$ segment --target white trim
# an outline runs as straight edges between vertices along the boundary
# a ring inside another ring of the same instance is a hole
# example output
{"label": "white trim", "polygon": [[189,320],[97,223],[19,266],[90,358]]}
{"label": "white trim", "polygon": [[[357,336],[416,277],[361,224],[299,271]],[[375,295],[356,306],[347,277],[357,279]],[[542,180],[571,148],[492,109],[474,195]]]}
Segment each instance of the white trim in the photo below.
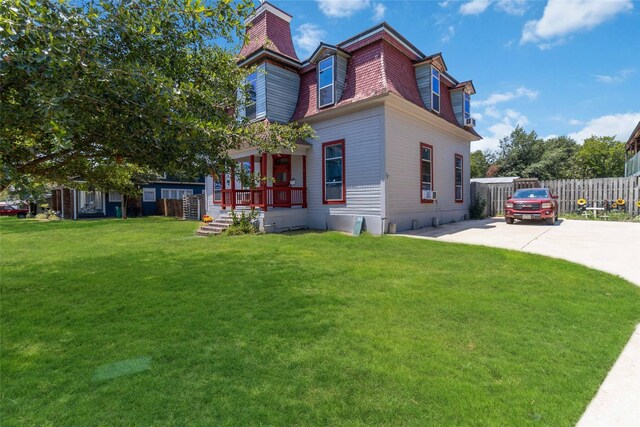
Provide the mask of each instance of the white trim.
{"label": "white trim", "polygon": [[238,67],[242,67],[247,64],[253,61],[257,57],[263,54],[275,57],[279,61],[283,62],[297,69],[301,68],[301,62],[297,61],[272,50],[261,48],[242,61],[237,63]]}
{"label": "white trim", "polygon": [[[157,195],[156,194],[156,189],[154,188],[142,188],[143,197],[142,201],[145,202],[156,202]],[[153,192],[153,200],[146,200],[145,197],[145,192]]]}
{"label": "white trim", "polygon": [[[331,55],[318,62],[317,69],[317,89],[318,109],[333,105],[336,103],[336,55]],[[321,63],[330,59],[332,63],[331,66],[332,73],[331,80],[331,84],[320,87],[320,75],[325,70],[321,70]],[[325,104],[321,104],[321,91],[327,87],[331,87],[332,97],[331,102]]]}
{"label": "white trim", "polygon": [[284,20],[288,23],[291,21],[292,17],[284,12],[275,7],[269,3],[265,2],[255,10],[251,16],[245,20],[245,25],[249,24],[264,12],[270,12],[280,18]]}
{"label": "white trim", "polygon": [[383,25],[380,28],[374,31],[367,33],[356,39],[351,41],[347,44],[338,44],[337,46],[344,49],[356,43],[372,36],[382,31],[386,32],[389,35],[400,44],[418,57],[422,59],[425,55],[415,50],[416,49],[409,46],[394,34],[386,29]]}
{"label": "white trim", "polygon": [[[442,73],[437,68],[432,65],[431,68],[430,80],[431,94],[431,110],[437,112],[439,115],[441,108],[441,101],[442,97],[440,83],[440,77]],[[433,80],[436,75],[433,71],[437,72],[437,83],[438,81],[437,94],[434,89]],[[436,110],[434,107],[434,95],[437,95],[438,99],[438,107]]]}

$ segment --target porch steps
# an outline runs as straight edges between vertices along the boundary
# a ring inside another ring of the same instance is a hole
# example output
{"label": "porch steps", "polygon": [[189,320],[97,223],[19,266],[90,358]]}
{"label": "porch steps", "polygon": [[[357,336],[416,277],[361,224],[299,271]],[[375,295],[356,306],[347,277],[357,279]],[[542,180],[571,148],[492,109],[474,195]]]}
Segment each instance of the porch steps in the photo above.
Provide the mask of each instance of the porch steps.
{"label": "porch steps", "polygon": [[203,225],[196,231],[196,235],[206,237],[214,235],[218,235],[228,228],[233,222],[233,220],[229,214],[224,214],[214,219],[211,223]]}

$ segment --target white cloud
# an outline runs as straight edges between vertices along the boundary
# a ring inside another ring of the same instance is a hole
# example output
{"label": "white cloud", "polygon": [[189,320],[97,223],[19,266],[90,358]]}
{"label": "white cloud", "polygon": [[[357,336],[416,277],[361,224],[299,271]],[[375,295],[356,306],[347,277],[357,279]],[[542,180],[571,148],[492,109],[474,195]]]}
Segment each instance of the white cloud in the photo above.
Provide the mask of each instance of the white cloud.
{"label": "white cloud", "polygon": [[577,126],[582,124],[585,123],[581,121],[576,119],[571,119],[570,121],[569,119],[569,124],[573,126]]}
{"label": "white cloud", "polygon": [[446,1],[439,2],[438,5],[443,8],[447,8],[453,1],[454,0],[444,0]]}
{"label": "white cloud", "polygon": [[455,28],[453,25],[449,25],[447,28],[446,32],[442,35],[441,40],[441,42],[446,43],[450,41],[451,39],[455,34]]}
{"label": "white cloud", "polygon": [[632,68],[625,68],[613,75],[602,75],[598,74],[594,76],[597,81],[604,83],[620,83],[626,80],[627,77],[635,72],[636,70]]}
{"label": "white cloud", "polygon": [[[519,125],[524,126],[529,123],[528,118],[519,112],[511,109],[509,109],[502,115],[502,119],[487,128],[487,132],[480,132],[483,134],[483,140],[475,142],[472,142],[472,150],[484,150],[486,149],[495,150],[499,148],[499,140],[511,134],[518,124]],[[473,116],[478,119],[477,115]]]}
{"label": "white cloud", "polygon": [[342,18],[349,17],[358,12],[370,7],[370,0],[317,0],[318,6],[322,13],[329,17],[336,18]]}
{"label": "white cloud", "polygon": [[297,33],[292,37],[296,45],[301,51],[303,55],[310,55],[319,45],[326,33],[325,31],[315,24],[310,23],[306,23],[299,26],[296,31]]}
{"label": "white cloud", "polygon": [[459,10],[461,14],[466,15],[475,15],[483,13],[489,6],[492,0],[472,0],[468,2],[461,5]]}
{"label": "white cloud", "polygon": [[569,134],[570,137],[581,143],[587,138],[593,135],[598,136],[614,136],[621,141],[626,141],[637,124],[640,120],[640,111],[633,113],[629,113],[606,115],[593,119],[586,123],[586,126],[577,132]]}
{"label": "white cloud", "polygon": [[633,10],[632,0],[548,0],[541,19],[529,21],[524,26],[520,44],[535,43],[546,49],[553,47],[555,42],[560,41],[575,32],[589,30],[612,18],[619,13]]}
{"label": "white cloud", "polygon": [[529,89],[525,87],[520,87],[512,91],[500,93],[492,93],[486,100],[474,101],[474,106],[493,106],[497,104],[506,102],[518,98],[524,97],[530,99],[536,99],[539,93],[540,92]]}
{"label": "white cloud", "polygon": [[378,21],[382,21],[384,19],[386,11],[386,6],[385,6],[381,3],[377,3],[373,4],[373,13],[372,20],[376,22]]}
{"label": "white cloud", "polygon": [[495,7],[499,10],[512,15],[522,16],[525,12],[527,8],[526,4],[526,0],[498,0]]}

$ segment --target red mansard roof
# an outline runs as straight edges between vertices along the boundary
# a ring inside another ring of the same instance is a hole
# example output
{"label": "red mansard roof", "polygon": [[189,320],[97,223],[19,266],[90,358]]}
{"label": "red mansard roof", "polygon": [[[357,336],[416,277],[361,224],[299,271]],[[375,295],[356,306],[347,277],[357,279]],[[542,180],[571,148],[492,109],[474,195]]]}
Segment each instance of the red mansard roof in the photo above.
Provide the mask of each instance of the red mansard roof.
{"label": "red mansard roof", "polygon": [[[316,63],[307,63],[298,71],[300,75],[300,87],[297,105],[291,120],[295,121],[312,116],[326,110],[331,110],[349,104],[389,93],[394,93],[421,108],[425,108],[418,87],[414,65],[427,60],[437,58],[444,64],[441,54],[426,56],[389,25],[384,22],[335,46],[351,55],[348,61],[343,91],[337,103],[333,106],[317,109],[317,80]],[[265,1],[248,21],[249,26],[248,33],[249,41],[243,47],[240,53],[242,57],[247,58],[263,49],[282,55],[295,61],[300,64],[293,45],[289,23],[291,16]],[[454,114],[451,103],[450,90],[467,85],[473,86],[471,81],[459,83],[447,74],[447,78],[440,78],[440,114],[428,111],[461,128]],[[473,135],[479,136],[473,129],[463,128]]]}
{"label": "red mansard roof", "polygon": [[239,55],[245,59],[262,48],[266,48],[290,58],[299,61],[293,45],[289,22],[267,10],[257,15],[249,24],[248,33],[249,41],[243,46]]}

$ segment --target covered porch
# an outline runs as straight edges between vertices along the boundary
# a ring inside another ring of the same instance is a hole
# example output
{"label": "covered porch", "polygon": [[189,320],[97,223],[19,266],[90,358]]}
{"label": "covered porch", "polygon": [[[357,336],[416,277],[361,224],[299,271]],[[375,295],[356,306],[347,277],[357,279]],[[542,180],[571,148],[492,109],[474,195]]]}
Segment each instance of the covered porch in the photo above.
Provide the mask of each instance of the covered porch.
{"label": "covered porch", "polygon": [[213,176],[213,204],[217,206],[222,210],[230,209],[253,208],[266,211],[272,208],[307,208],[307,173],[306,169],[307,153],[310,144],[303,142],[299,142],[294,152],[270,154],[266,153],[260,153],[254,148],[232,152],[231,156],[236,162],[228,173]]}

